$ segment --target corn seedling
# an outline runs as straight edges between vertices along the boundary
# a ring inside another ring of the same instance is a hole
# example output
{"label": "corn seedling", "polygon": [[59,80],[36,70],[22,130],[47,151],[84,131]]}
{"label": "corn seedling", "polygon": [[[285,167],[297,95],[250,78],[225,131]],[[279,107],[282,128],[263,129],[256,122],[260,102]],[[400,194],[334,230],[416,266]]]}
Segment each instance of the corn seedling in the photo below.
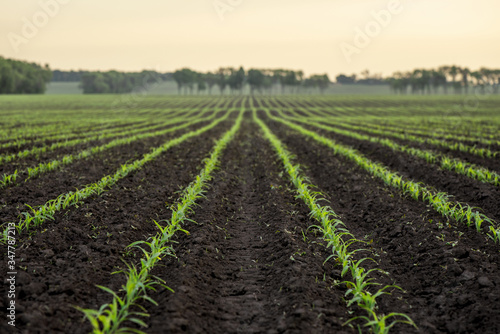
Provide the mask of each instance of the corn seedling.
{"label": "corn seedling", "polygon": [[[294,186],[298,197],[303,200],[310,210],[310,216],[320,224],[318,227],[323,234],[323,239],[328,242],[327,247],[332,247],[332,254],[326,260],[333,258],[342,265],[342,277],[350,270],[352,280],[344,281],[348,288],[345,296],[352,295],[352,299],[348,301],[348,306],[356,304],[368,312],[368,316],[362,318],[368,322],[364,325],[369,327],[376,333],[382,333],[385,328],[385,322],[388,318],[397,317],[402,317],[410,320],[404,320],[416,327],[409,317],[403,314],[392,313],[388,316],[378,316],[375,311],[377,307],[375,300],[378,295],[379,297],[388,286],[382,288],[373,296],[366,290],[370,286],[379,285],[367,276],[374,271],[382,271],[379,269],[372,269],[367,271],[359,265],[370,258],[366,258],[356,261],[353,258],[353,254],[364,249],[356,249],[349,252],[348,247],[358,242],[347,230],[344,225],[330,207],[321,206],[318,202],[318,198],[321,194],[310,190],[313,186],[305,182],[306,178],[300,174],[300,169],[298,165],[293,164],[291,155],[280,141],[263,122],[257,116],[255,108],[253,111],[253,119],[260,127],[265,137],[271,144],[280,160],[281,160],[291,182]],[[404,321],[398,319],[393,322],[395,323]],[[344,237],[350,238],[344,242]]]}
{"label": "corn seedling", "polygon": [[153,290],[157,284],[170,290],[161,279],[150,275],[151,270],[162,257],[175,254],[170,244],[173,235],[178,231],[190,234],[180,226],[186,221],[190,221],[187,216],[196,202],[202,195],[212,177],[212,173],[218,164],[223,151],[239,130],[243,117],[243,111],[241,111],[233,127],[218,140],[210,156],[205,162],[204,168],[192,183],[183,191],[180,199],[173,208],[170,220],[165,220],[165,226],[155,222],[160,232],[149,241],[138,241],[131,244],[128,248],[134,247],[140,249],[144,255],[140,261],[139,269],[132,265],[128,265],[127,280],[122,290],[126,297],[120,298],[117,293],[107,288],[99,287],[112,295],[113,299],[112,303],[103,305],[97,310],[79,308],[90,322],[93,328],[93,334],[126,333],[143,333],[142,331],[126,327],[122,327],[125,322],[130,321],[142,327],[147,327],[146,323],[137,317],[148,317],[146,312],[130,312],[131,307],[135,306],[144,309],[139,303],[144,299],[156,305],[155,301],[147,295],[148,290]]}

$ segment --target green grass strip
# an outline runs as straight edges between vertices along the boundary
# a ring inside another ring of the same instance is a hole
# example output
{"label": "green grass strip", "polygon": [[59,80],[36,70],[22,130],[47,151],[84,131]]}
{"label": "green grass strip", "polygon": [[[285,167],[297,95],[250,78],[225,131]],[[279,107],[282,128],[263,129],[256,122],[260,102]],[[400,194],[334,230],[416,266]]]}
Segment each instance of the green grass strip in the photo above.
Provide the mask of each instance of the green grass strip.
{"label": "green grass strip", "polygon": [[[368,278],[369,274],[375,271],[386,273],[380,269],[365,270],[360,264],[371,258],[364,258],[357,261],[353,259],[353,255],[363,249],[348,250],[349,246],[359,242],[346,228],[344,224],[330,207],[318,204],[318,197],[321,193],[310,191],[315,187],[306,182],[307,178],[301,174],[299,166],[292,163],[292,157],[281,142],[259,118],[254,109],[253,116],[255,121],[260,127],[266,139],[270,142],[281,161],[292,183],[296,189],[297,197],[303,200],[310,210],[310,215],[321,225],[313,225],[323,233],[323,238],[327,243],[327,248],[332,247],[332,253],[325,262],[336,256],[338,262],[342,265],[342,278],[349,271],[353,279],[344,281],[348,289],[345,295],[352,297],[347,303],[348,308],[354,303],[367,312],[368,316],[355,317],[347,322],[360,318],[366,321],[364,326],[369,327],[373,333],[387,333],[396,323],[406,323],[415,326],[413,322],[407,315],[400,313],[391,313],[387,315],[383,315],[376,312],[377,308],[376,298],[384,294],[389,294],[385,290],[398,287],[394,285],[386,285],[374,293],[368,292],[368,287],[376,286],[381,284],[373,282],[373,278]],[[390,323],[385,323],[392,318],[398,318]]]}
{"label": "green grass strip", "polygon": [[[177,145],[191,138],[199,135],[213,128],[220,123],[228,118],[231,112],[227,112],[224,116],[214,121],[210,124],[197,130],[189,132],[177,138],[168,141],[162,145],[153,149],[151,152],[144,154],[143,158],[137,160],[132,163],[123,165],[116,171],[114,175],[107,175],[97,182],[86,186],[81,189],[62,194],[55,199],[49,201],[43,205],[33,208],[27,204],[26,205],[30,208],[31,212],[23,212],[20,216],[19,222],[16,226],[18,233],[29,230],[42,224],[46,219],[53,219],[54,214],[59,211],[75,205],[94,194],[99,195],[115,184],[121,179],[133,172],[143,167],[144,165],[153,160],[172,147]],[[4,229],[2,236],[2,242],[6,243],[8,229]]]}
{"label": "green grass strip", "polygon": [[[123,297],[119,297],[117,293],[108,288],[98,286],[113,296],[113,302],[103,305],[97,310],[79,308],[85,315],[92,325],[94,334],[125,333],[143,333],[142,331],[132,328],[122,327],[126,321],[137,324],[142,327],[147,327],[146,323],[138,317],[148,317],[144,309],[139,303],[145,300],[157,305],[155,301],[147,295],[149,289],[155,292],[155,287],[159,285],[173,291],[164,285],[164,281],[157,277],[150,275],[151,270],[162,257],[175,254],[171,245],[172,236],[178,231],[189,233],[180,226],[188,219],[187,215],[193,212],[196,200],[202,197],[208,182],[212,180],[212,173],[218,164],[223,151],[236,134],[240,127],[244,113],[242,108],[233,127],[222,136],[216,143],[201,172],[189,186],[184,189],[181,197],[173,207],[171,219],[165,221],[167,225],[163,226],[156,222],[160,232],[148,241],[137,241],[127,247],[138,247],[144,255],[140,262],[140,267],[128,265],[128,271],[124,272],[127,278],[126,282],[122,287]],[[142,312],[132,311],[131,309],[134,305],[143,311]]]}
{"label": "green grass strip", "polygon": [[449,201],[450,195],[444,192],[436,192],[429,189],[424,185],[407,179],[395,172],[391,171],[384,165],[370,160],[358,151],[350,147],[339,144],[333,140],[329,139],[292,122],[273,116],[267,111],[268,116],[273,120],[280,122],[330,148],[337,154],[341,155],[354,162],[363,169],[380,179],[386,184],[399,190],[404,194],[409,196],[416,200],[421,200],[431,205],[433,209],[447,219],[452,219],[460,223],[464,223],[469,227],[475,225],[477,232],[483,232],[483,223],[489,224],[486,233],[495,243],[500,243],[500,227],[491,219],[467,204]]}

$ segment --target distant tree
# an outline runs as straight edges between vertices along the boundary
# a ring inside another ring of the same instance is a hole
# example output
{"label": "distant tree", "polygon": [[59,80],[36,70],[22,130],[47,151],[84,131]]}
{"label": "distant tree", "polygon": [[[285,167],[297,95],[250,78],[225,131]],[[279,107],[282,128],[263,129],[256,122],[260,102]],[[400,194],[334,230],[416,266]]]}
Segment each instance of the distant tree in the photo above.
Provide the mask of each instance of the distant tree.
{"label": "distant tree", "polygon": [[277,69],[273,70],[273,81],[275,82],[281,86],[281,93],[283,94],[285,93],[286,83],[285,77],[287,71],[282,69]]}
{"label": "distant tree", "polygon": [[356,75],[354,74],[350,76],[347,76],[343,74],[341,74],[336,77],[336,82],[340,84],[354,84],[356,81]]}
{"label": "distant tree", "polygon": [[197,86],[197,91],[199,95],[201,93],[199,92],[205,91],[207,89],[207,85],[206,85],[205,81],[198,81]]}
{"label": "distant tree", "polygon": [[205,74],[205,82],[207,83],[208,89],[208,94],[211,95],[211,93],[213,86],[217,84],[217,78],[216,74],[212,73],[213,72],[209,72]]}
{"label": "distant tree", "polygon": [[180,70],[178,70],[173,73],[173,78],[177,85],[178,91],[179,96],[181,94],[183,85],[184,85],[183,74]]}
{"label": "distant tree", "polygon": [[52,77],[51,81],[54,82],[80,82],[82,74],[86,72],[84,71],[72,71],[74,70],[69,71],[53,70],[52,73]]}
{"label": "distant tree", "polygon": [[236,91],[240,91],[240,94],[241,93],[245,79],[245,73],[244,69],[241,67],[237,70],[236,70],[232,68],[229,69],[229,77],[227,78],[227,82],[230,88],[231,92]]}
{"label": "distant tree", "polygon": [[324,91],[329,87],[331,83],[329,78],[327,74],[322,74],[324,75],[311,75],[309,79],[306,79],[307,83],[308,81],[308,86],[313,87],[319,88],[321,94],[324,94]]}
{"label": "distant tree", "polygon": [[152,71],[146,71],[129,73],[114,71],[110,71],[106,72],[82,72],[80,86],[83,90],[84,94],[118,94],[147,89],[150,84],[157,82],[162,81],[164,77],[162,74]]}
{"label": "distant tree", "polygon": [[465,67],[460,69],[460,73],[462,76],[462,84],[464,88],[464,93],[467,94],[468,94],[469,82],[469,77],[470,71],[469,69]]}
{"label": "distant tree", "polygon": [[[264,85],[265,77],[262,71],[255,69],[250,69],[248,72],[248,77],[247,81],[250,86],[250,91],[251,95],[253,95],[255,90],[259,91],[260,92]],[[271,84],[273,83],[269,80]]]}
{"label": "distant tree", "polygon": [[460,69],[458,66],[454,65],[453,64],[450,68],[449,73],[452,79],[452,86],[454,89],[455,94],[460,92],[460,85],[456,83],[456,78],[460,71]]}
{"label": "distant tree", "polygon": [[291,87],[291,92],[293,95],[294,91],[294,87],[298,86],[300,82],[297,77],[297,73],[294,71],[286,71],[283,83],[284,81],[285,86],[287,86]]}
{"label": "distant tree", "polygon": [[272,77],[269,75],[264,75],[264,78],[262,84],[263,89],[267,90],[267,94],[270,95],[272,95],[273,81]]}
{"label": "distant tree", "polygon": [[0,57],[0,94],[39,94],[44,93],[46,89],[46,85],[50,80],[52,76],[52,72],[47,64],[43,67],[35,63],[31,63]]}
{"label": "distant tree", "polygon": [[226,87],[228,83],[228,79],[231,74],[231,69],[225,68],[221,68],[217,71],[216,76],[216,83],[220,90],[221,95],[223,94]]}
{"label": "distant tree", "polygon": [[437,71],[445,78],[442,81],[443,91],[444,89],[444,94],[448,94],[448,81],[447,79],[450,74],[451,68],[451,66],[443,66],[439,67]]}

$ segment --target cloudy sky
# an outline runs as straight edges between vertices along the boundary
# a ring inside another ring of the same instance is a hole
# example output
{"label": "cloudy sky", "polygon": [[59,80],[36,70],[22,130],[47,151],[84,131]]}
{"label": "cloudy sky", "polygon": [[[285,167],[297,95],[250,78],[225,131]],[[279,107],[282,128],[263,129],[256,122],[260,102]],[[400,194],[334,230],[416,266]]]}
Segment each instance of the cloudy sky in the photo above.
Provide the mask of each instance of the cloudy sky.
{"label": "cloudy sky", "polygon": [[476,69],[482,66],[500,68],[500,1],[496,0],[235,0],[26,0],[20,1],[0,0],[0,56],[47,63],[54,69],[122,70],[131,71],[154,69],[164,72],[186,67],[202,71],[214,70],[221,66],[233,66],[302,69],[307,74],[326,72],[333,77],[339,73],[358,73],[365,69],[386,75],[398,70],[435,67],[445,64],[455,64]]}

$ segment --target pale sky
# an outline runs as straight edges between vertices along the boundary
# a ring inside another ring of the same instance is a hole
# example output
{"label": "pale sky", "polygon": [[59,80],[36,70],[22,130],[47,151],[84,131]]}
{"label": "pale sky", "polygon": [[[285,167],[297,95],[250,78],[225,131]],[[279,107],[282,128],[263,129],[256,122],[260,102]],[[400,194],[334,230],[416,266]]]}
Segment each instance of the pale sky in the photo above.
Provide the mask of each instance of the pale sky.
{"label": "pale sky", "polygon": [[[391,74],[395,71],[435,67],[446,64],[454,64],[475,69],[484,66],[500,69],[500,1],[496,0],[236,0],[26,0],[20,1],[0,0],[0,56],[47,64],[53,69],[69,69],[139,71],[143,69],[151,69],[166,72],[185,67],[201,71],[216,70],[219,66],[303,69],[307,75],[327,72],[332,79],[339,73],[352,74],[369,68],[372,73]],[[370,34],[368,42],[359,36],[359,31]],[[373,13],[387,13],[379,18],[379,24]]]}

